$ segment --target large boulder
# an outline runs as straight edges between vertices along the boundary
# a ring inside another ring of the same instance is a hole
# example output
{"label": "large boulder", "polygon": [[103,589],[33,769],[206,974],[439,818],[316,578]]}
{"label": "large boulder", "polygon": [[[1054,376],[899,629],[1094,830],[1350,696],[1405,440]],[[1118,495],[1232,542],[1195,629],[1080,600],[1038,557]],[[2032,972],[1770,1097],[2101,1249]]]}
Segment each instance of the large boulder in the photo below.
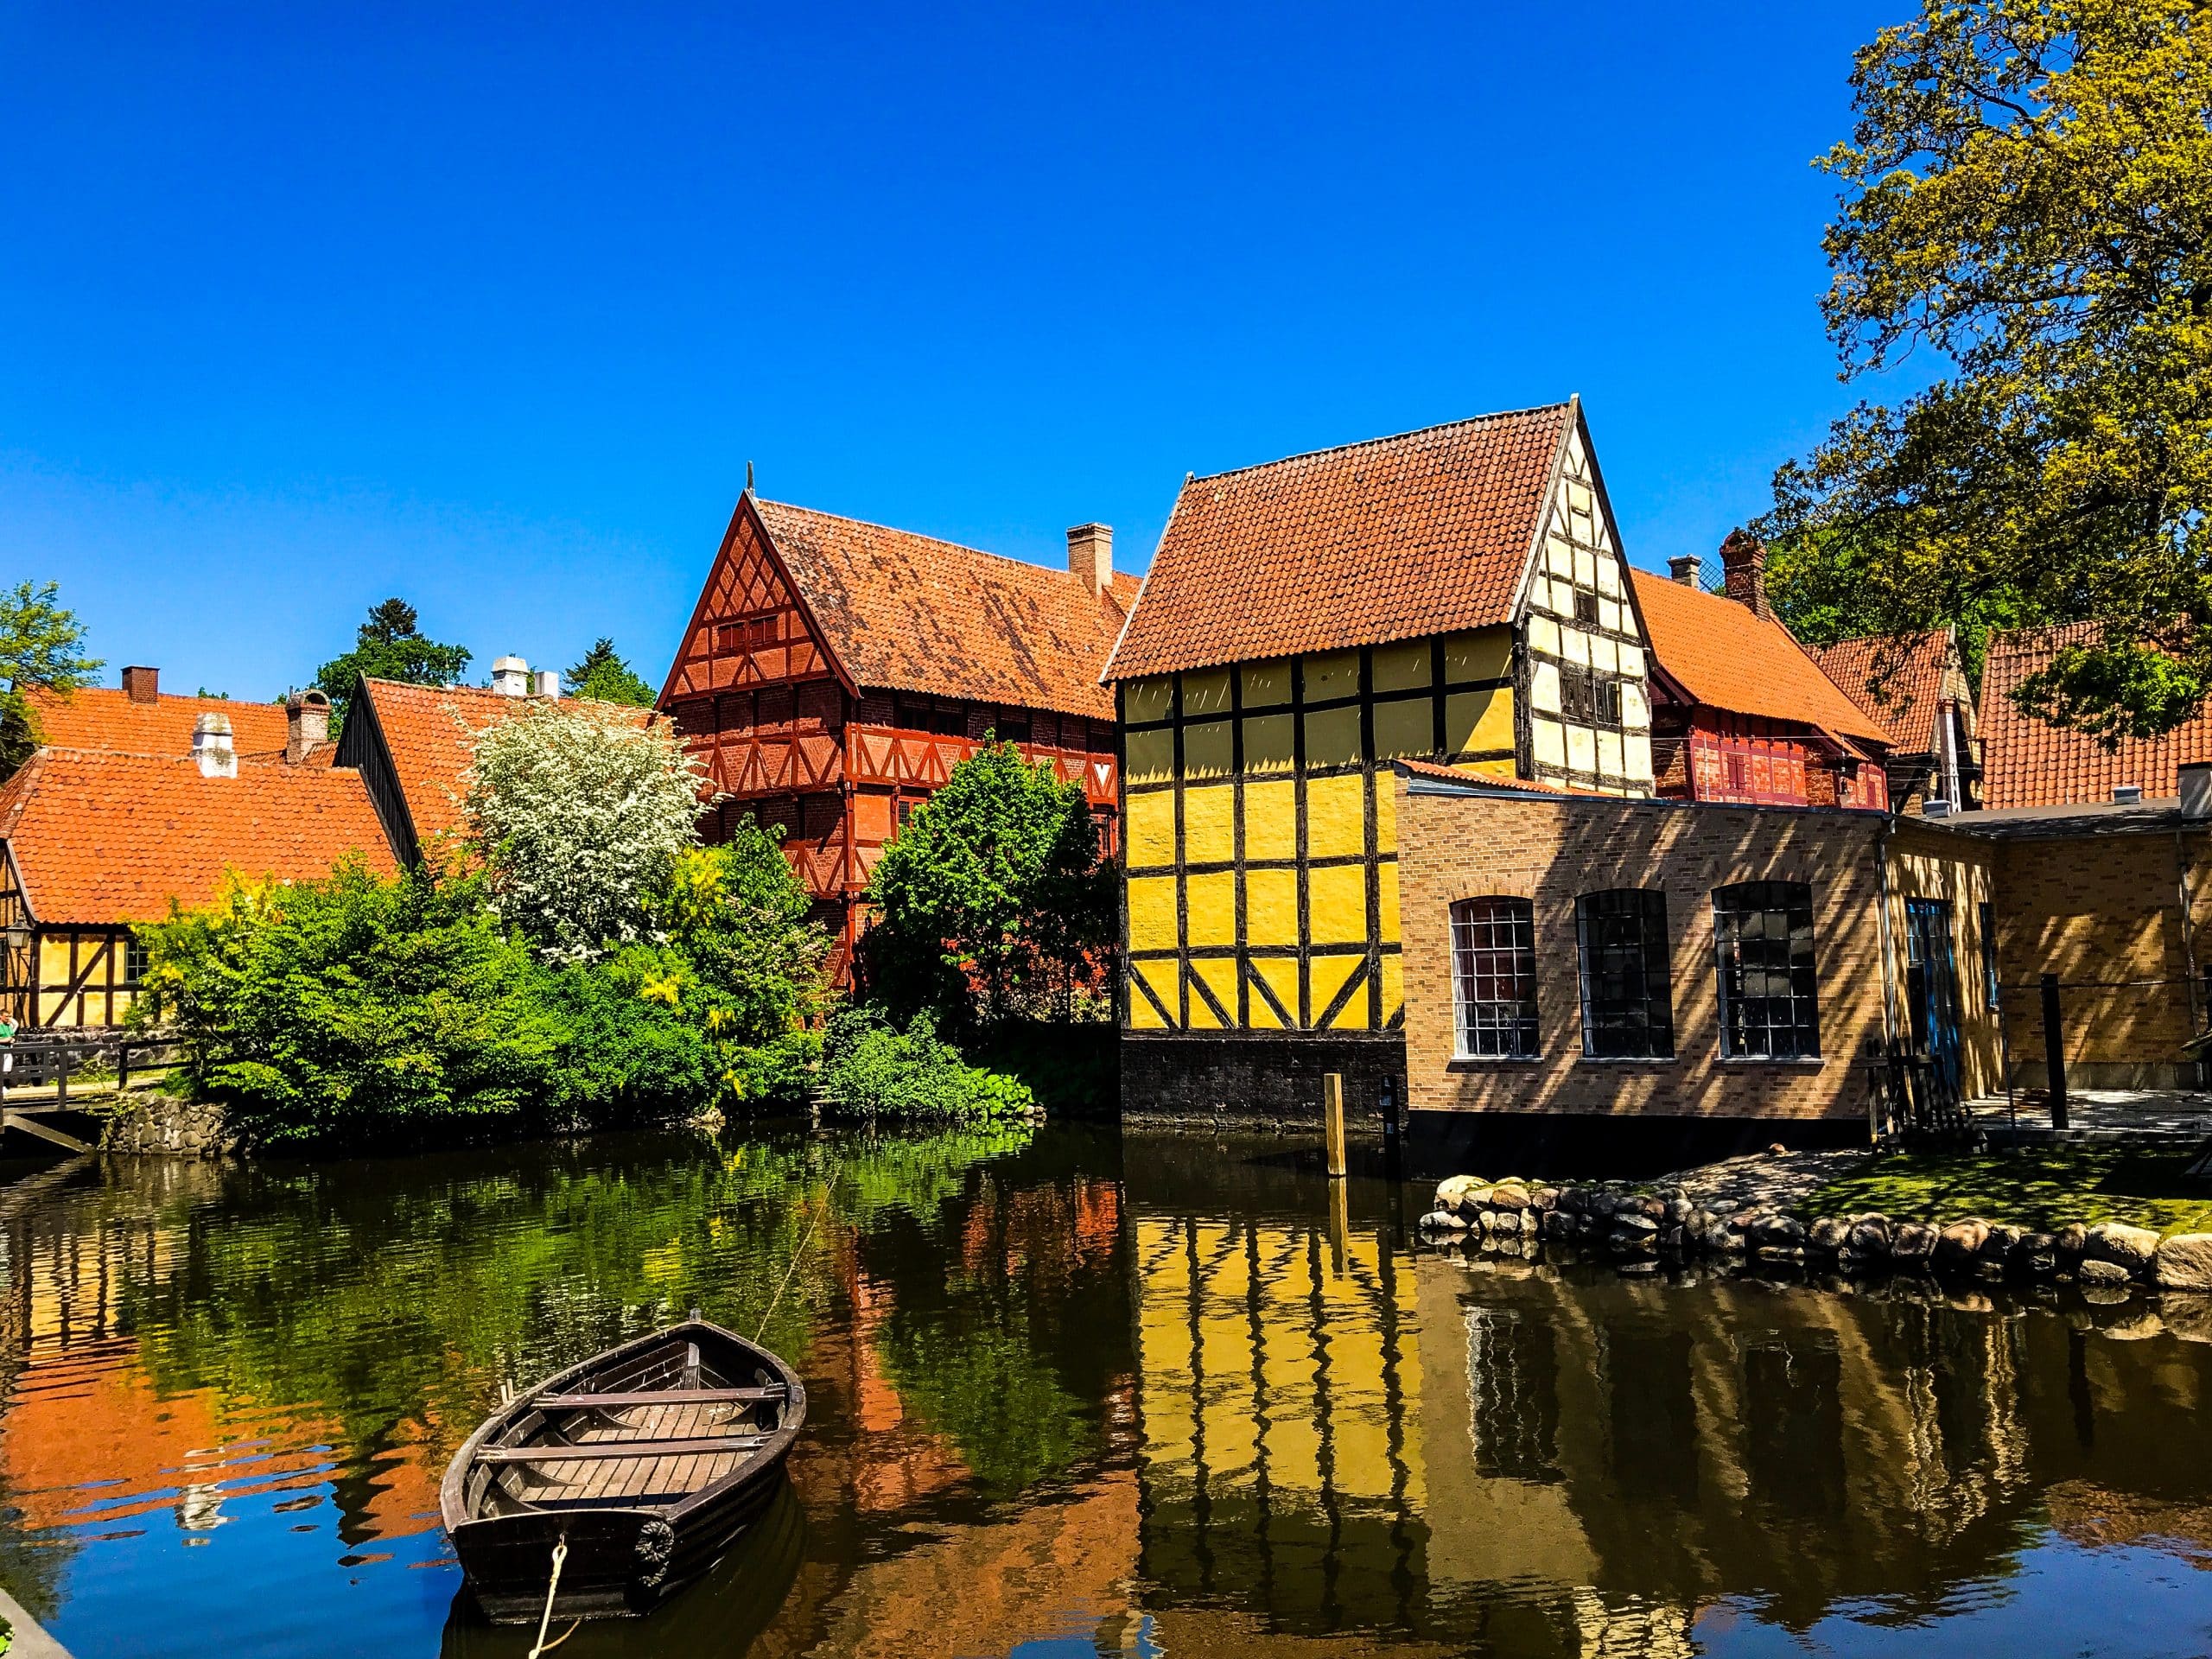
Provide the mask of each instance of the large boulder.
{"label": "large boulder", "polygon": [[1953,1269],[1964,1269],[1971,1264],[1981,1250],[1990,1234],[1989,1224],[1978,1219],[1967,1219],[1947,1224],[1940,1230],[1935,1252],[1935,1261],[1939,1267]]}
{"label": "large boulder", "polygon": [[2131,1275],[2127,1268],[2116,1262],[2092,1255],[2082,1260],[2076,1270],[2081,1283],[2085,1287],[2112,1287],[2125,1286],[2130,1282]]}
{"label": "large boulder", "polygon": [[2088,1229],[2078,1221],[2063,1225],[2054,1235],[2054,1249],[2061,1271],[2071,1271],[2088,1252]]}
{"label": "large boulder", "polygon": [[1520,1182],[1509,1180],[1497,1183],[1489,1190],[1488,1201],[1497,1208],[1516,1211],[1529,1208],[1531,1200],[1529,1188]]}
{"label": "large boulder", "polygon": [[1447,1234],[1465,1232],[1467,1229],[1468,1223],[1458,1214],[1449,1210],[1440,1208],[1423,1216],[1418,1224],[1421,1231],[1429,1233]]}
{"label": "large boulder", "polygon": [[2158,1245],[2153,1258],[2152,1276],[2160,1288],[2169,1290],[2212,1292],[2212,1234],[2179,1234],[2164,1239]]}
{"label": "large boulder", "polygon": [[1872,1259],[1885,1259],[1891,1252],[1893,1236],[1890,1219],[1882,1214],[1870,1212],[1857,1217],[1851,1224],[1847,1241],[1848,1248],[1855,1254]]}
{"label": "large boulder", "polygon": [[2021,1236],[2013,1246],[2007,1258],[2007,1264],[2012,1270],[2031,1277],[2049,1279],[2057,1272],[2059,1265],[2055,1236],[2043,1232],[2028,1232]]}
{"label": "large boulder", "polygon": [[1484,1189],[1487,1184],[1473,1175],[1457,1175],[1440,1181],[1436,1189],[1435,1198],[1439,1208],[1458,1212],[1471,1206],[1472,1195]]}
{"label": "large boulder", "polygon": [[2091,1258],[2119,1266],[2133,1277],[2145,1274],[2159,1246],[2159,1236],[2152,1230],[2116,1223],[2104,1223],[2088,1230],[2086,1254]]}
{"label": "large boulder", "polygon": [[1847,1248],[1852,1230],[1849,1223],[1842,1217],[1828,1217],[1815,1220],[1808,1236],[1808,1243],[1811,1248],[1825,1255],[1837,1255]]}
{"label": "large boulder", "polygon": [[1902,1266],[1918,1267],[1926,1265],[1933,1256],[1939,1235],[1933,1226],[1917,1223],[1906,1223],[1897,1227],[1892,1235],[1892,1258]]}

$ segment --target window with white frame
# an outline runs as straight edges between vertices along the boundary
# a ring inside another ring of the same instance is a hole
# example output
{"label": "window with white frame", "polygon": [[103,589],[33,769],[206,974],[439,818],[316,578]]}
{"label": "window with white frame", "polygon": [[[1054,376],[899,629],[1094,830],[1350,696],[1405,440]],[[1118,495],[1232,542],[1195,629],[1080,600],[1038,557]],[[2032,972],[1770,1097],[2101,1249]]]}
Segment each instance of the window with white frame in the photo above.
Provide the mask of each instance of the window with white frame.
{"label": "window with white frame", "polygon": [[1451,910],[1456,1053],[1462,1058],[1529,1058],[1538,1053],[1535,976],[1532,906],[1528,899],[1491,896],[1454,903]]}

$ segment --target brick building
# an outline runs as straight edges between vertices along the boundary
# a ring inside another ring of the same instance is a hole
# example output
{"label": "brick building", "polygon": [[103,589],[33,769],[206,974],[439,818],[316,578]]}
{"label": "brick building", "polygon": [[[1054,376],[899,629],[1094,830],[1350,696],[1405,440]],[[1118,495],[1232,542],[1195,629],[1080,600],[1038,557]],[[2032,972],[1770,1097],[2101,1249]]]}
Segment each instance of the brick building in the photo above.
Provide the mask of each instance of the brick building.
{"label": "brick building", "polygon": [[1894,742],[1889,728],[1841,692],[1780,621],[1766,598],[1764,546],[1739,529],[1721,547],[1726,593],[1707,593],[1700,586],[1700,560],[1686,556],[1673,561],[1673,580],[1639,571],[1632,575],[1656,660],[1652,729],[1657,793],[1669,798],[1746,804],[1885,808],[1890,804],[1885,761]]}
{"label": "brick building", "polygon": [[1599,1133],[1611,1143],[1856,1142],[1869,1137],[1875,1065],[1893,1042],[1926,1055],[1969,1097],[1999,1087],[1999,1040],[1984,968],[1992,939],[1993,849],[1954,827],[1872,811],[1663,800],[1624,801],[1466,776],[1431,766],[1401,764],[1397,783],[1408,1099],[1419,1122],[1447,1141],[1510,1119],[1540,1122],[1555,1137]]}
{"label": "brick building", "polygon": [[1113,703],[1099,677],[1137,592],[1135,579],[1112,572],[1110,530],[1093,524],[1069,531],[1067,569],[1052,569],[918,535],[757,498],[748,487],[735,509],[658,700],[725,797],[709,836],[748,813],[786,830],[785,850],[849,961],[861,925],[861,900],[875,860],[899,825],[991,733],[1083,786],[1112,844],[1119,792]]}
{"label": "brick building", "polygon": [[1363,1105],[1401,1085],[1402,1055],[1393,761],[1407,756],[1630,796],[1651,791],[1648,640],[1580,404],[1574,402],[1454,423],[1185,481],[1107,675],[1120,698],[1127,823],[1122,1089],[1125,1112],[1176,1115],[1313,1109],[1323,1071],[1344,1071]]}
{"label": "brick building", "polygon": [[1971,810],[1980,805],[1981,763],[1976,708],[1955,632],[1948,628],[1894,639],[1879,636],[1858,637],[1808,651],[1823,671],[1864,713],[1890,731],[1896,745],[1885,759],[1889,798],[1895,810],[1923,814],[1931,798],[1948,803],[1955,810]]}

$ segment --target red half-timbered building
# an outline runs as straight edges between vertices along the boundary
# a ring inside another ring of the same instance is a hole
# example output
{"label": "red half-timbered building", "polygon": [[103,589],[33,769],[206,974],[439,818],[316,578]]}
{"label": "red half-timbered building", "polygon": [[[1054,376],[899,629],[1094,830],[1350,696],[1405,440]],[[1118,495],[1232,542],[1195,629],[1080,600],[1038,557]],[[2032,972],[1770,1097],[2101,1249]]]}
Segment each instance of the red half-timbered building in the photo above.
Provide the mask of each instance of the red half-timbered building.
{"label": "red half-timbered building", "polygon": [[1675,580],[1637,571],[1633,577],[1655,663],[1652,727],[1656,791],[1662,797],[1710,802],[1888,810],[1885,760],[1895,743],[1891,732],[1844,695],[1777,618],[1764,595],[1763,549],[1739,531],[1722,549],[1727,592],[1707,593],[1697,583],[1697,559],[1678,559]]}
{"label": "red half-timbered building", "polygon": [[1119,801],[1113,700],[1097,682],[1139,584],[1112,571],[1110,531],[1095,524],[1069,531],[1068,568],[1054,569],[894,529],[741,495],[658,701],[725,797],[707,829],[710,841],[748,814],[786,830],[785,850],[849,959],[861,927],[860,900],[878,855],[907,816],[993,733],[1082,785],[1111,842]]}

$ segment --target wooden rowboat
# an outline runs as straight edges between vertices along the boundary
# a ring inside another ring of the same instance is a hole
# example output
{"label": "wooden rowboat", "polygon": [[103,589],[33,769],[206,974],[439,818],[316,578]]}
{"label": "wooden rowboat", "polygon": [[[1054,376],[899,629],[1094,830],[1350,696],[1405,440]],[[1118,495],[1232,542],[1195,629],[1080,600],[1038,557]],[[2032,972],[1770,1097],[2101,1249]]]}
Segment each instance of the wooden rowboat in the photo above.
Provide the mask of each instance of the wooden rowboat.
{"label": "wooden rowboat", "polygon": [[472,1434],[447,1470],[440,1491],[443,1522],[477,1603],[495,1623],[537,1622],[544,1614],[556,1546],[565,1545],[551,1612],[556,1619],[640,1614],[713,1567],[776,1494],[787,1452],[805,1419],[804,1386],[777,1355],[694,1314],[689,1320],[609,1351],[559,1374],[505,1407]]}

